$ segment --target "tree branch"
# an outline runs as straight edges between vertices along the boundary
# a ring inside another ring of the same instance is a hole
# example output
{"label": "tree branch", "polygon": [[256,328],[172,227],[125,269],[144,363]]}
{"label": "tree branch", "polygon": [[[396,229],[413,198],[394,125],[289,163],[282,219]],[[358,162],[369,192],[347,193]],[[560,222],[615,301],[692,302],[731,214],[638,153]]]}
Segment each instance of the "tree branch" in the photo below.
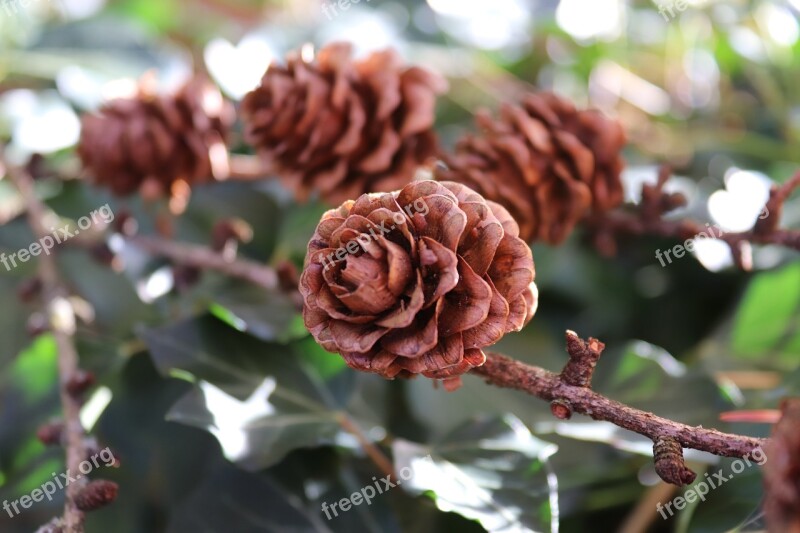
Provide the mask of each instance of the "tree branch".
{"label": "tree branch", "polygon": [[[636,409],[607,398],[585,386],[569,384],[564,378],[564,373],[559,375],[541,368],[528,365],[496,353],[487,353],[487,361],[483,366],[474,368],[471,372],[484,378],[487,382],[496,386],[519,390],[553,403],[553,413],[560,418],[568,418],[574,412],[589,416],[595,420],[608,421],[617,426],[650,438],[663,452],[655,450],[660,466],[657,470],[665,481],[675,484],[686,484],[692,477],[672,442],[679,443],[679,447],[699,450],[726,457],[745,457],[765,444],[767,440],[720,432],[716,430],[690,426],[660,417],[654,414]],[[595,351],[585,348],[599,342],[591,338],[588,344],[572,332],[566,332],[571,361],[568,366],[577,364],[573,359],[594,358]]]}
{"label": "tree branch", "polygon": [[686,204],[686,199],[681,193],[664,193],[664,188],[671,175],[671,169],[664,165],[660,170],[656,185],[643,185],[641,203],[632,211],[616,211],[594,214],[584,221],[593,234],[595,246],[606,255],[616,255],[615,236],[624,235],[642,236],[649,235],[678,239],[681,243],[693,239],[702,234],[726,243],[730,248],[737,266],[748,271],[752,265],[750,243],[779,245],[800,251],[800,231],[779,228],[783,205],[795,189],[800,188],[800,171],[782,185],[773,186],[762,213],[752,230],[743,232],[724,232],[719,228],[714,229],[693,220],[664,220],[663,215]]}
{"label": "tree branch", "polygon": [[166,258],[176,264],[201,269],[213,270],[231,277],[242,279],[269,290],[278,288],[279,280],[275,270],[268,266],[252,261],[231,257],[207,247],[176,242],[152,236],[132,236],[126,238],[127,242],[151,254]]}
{"label": "tree branch", "polygon": [[[59,393],[64,419],[63,440],[66,451],[66,467],[73,473],[79,472],[79,464],[87,458],[85,432],[80,420],[81,399],[69,391],[71,381],[79,371],[79,358],[72,339],[75,329],[75,315],[67,298],[68,294],[61,282],[54,255],[42,254],[39,258],[39,277],[41,281],[43,298],[49,319],[50,330],[55,340],[58,352]],[[24,199],[26,205],[29,224],[37,240],[50,235],[44,223],[48,212],[36,195],[32,178],[24,171],[6,166],[8,174],[16,185]],[[84,530],[85,513],[78,508],[76,501],[86,483],[85,477],[66,486],[66,498],[64,512],[64,532],[80,533]],[[0,153],[0,161],[5,159]]]}

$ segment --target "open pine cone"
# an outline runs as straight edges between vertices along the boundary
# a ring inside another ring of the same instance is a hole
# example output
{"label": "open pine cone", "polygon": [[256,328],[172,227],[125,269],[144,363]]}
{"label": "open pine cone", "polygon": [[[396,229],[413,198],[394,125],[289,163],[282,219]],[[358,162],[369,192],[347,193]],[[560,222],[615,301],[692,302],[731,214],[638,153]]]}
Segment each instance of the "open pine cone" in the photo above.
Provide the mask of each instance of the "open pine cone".
{"label": "open pine cone", "polygon": [[350,367],[391,378],[418,375],[444,380],[449,389],[458,387],[460,375],[486,362],[482,348],[494,344],[508,332],[520,330],[531,318],[538,304],[531,250],[518,236],[518,225],[501,205],[486,200],[466,186],[450,182],[416,181],[395,192],[364,195],[324,214],[310,242],[299,288],[304,300],[304,322],[317,341],[327,350],[340,353]]}
{"label": "open pine cone", "polygon": [[276,171],[284,184],[303,200],[313,191],[318,191],[327,202],[337,204],[367,192],[381,192],[397,189],[413,180],[416,169],[437,154],[437,139],[432,129],[436,96],[447,88],[446,80],[418,67],[405,67],[395,50],[387,50],[373,53],[363,60],[352,61],[350,44],[334,43],[321,48],[315,60],[307,61],[299,54],[289,55],[286,66],[271,65],[261,81],[261,85],[246,96],[241,104],[247,139],[257,148],[269,167]]}
{"label": "open pine cone", "polygon": [[102,106],[98,114],[87,114],[82,119],[82,133],[77,152],[84,166],[97,183],[109,187],[116,195],[129,195],[139,190],[148,197],[170,194],[173,184],[181,179],[189,185],[214,178],[223,179],[228,176],[228,156],[225,141],[235,117],[233,106],[224,100],[219,90],[203,78],[193,78],[172,95],[157,95],[152,78],[146,78],[140,83],[136,97],[112,100]]}
{"label": "open pine cone", "polygon": [[507,208],[520,225],[520,236],[527,241],[539,239],[555,245],[562,242],[582,218],[592,211],[599,212],[613,209],[623,202],[623,190],[620,178],[623,162],[620,154],[626,140],[621,124],[593,110],[578,110],[566,100],[551,93],[525,95],[521,105],[503,105],[499,119],[493,119],[485,112],[477,113],[477,121],[483,132],[482,136],[468,136],[460,142],[454,155],[443,156],[449,168],[437,171],[438,178],[463,183]]}

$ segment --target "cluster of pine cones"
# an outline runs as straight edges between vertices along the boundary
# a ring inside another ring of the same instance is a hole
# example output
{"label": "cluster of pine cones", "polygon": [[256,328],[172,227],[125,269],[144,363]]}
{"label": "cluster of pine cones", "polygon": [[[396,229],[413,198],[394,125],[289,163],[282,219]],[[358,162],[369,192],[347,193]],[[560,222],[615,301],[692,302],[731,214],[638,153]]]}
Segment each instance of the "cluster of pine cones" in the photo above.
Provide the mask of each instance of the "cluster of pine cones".
{"label": "cluster of pine cones", "polygon": [[[436,98],[448,88],[445,79],[421,68],[405,66],[394,50],[378,52],[354,61],[350,45],[337,43],[322,48],[313,58],[301,53],[291,54],[284,65],[271,65],[258,85],[240,104],[245,137],[266,164],[301,201],[314,193],[340,208],[327,212],[312,237],[300,283],[306,326],[323,348],[340,353],[349,366],[390,378],[420,375],[443,380],[449,389],[458,387],[460,375],[485,362],[484,348],[498,341],[507,332],[519,330],[531,319],[537,304],[533,259],[526,241],[562,242],[587,215],[612,209],[622,203],[621,155],[625,137],[620,124],[595,111],[581,110],[554,94],[529,94],[517,105],[504,105],[495,119],[485,112],[476,114],[480,134],[465,137],[451,154],[440,149],[433,129]],[[144,86],[134,98],[110,101],[97,114],[85,116],[78,154],[94,180],[118,194],[169,195],[179,181],[188,185],[229,176],[227,143],[235,115],[232,105],[205,79],[194,79],[172,95],[160,95]],[[434,180],[414,181],[420,167],[434,169]]]}
{"label": "cluster of pine cones", "polygon": [[[452,154],[440,149],[434,130],[436,97],[448,89],[445,79],[420,67],[406,66],[394,50],[379,51],[359,60],[353,59],[350,44],[334,43],[321,48],[314,58],[292,52],[284,65],[272,64],[257,87],[242,100],[240,112],[245,128],[245,138],[258,151],[267,171],[275,173],[300,201],[315,193],[333,206],[364,193],[394,191],[413,181],[420,167],[434,168],[437,159],[445,164],[435,169],[435,178],[466,184],[487,198],[504,206],[519,224],[521,239],[559,244],[585,216],[617,207],[623,198],[620,176],[625,135],[619,123],[591,110],[580,110],[564,99],[549,93],[528,95],[517,105],[504,105],[495,119],[482,110],[476,114],[480,134],[465,136]],[[95,114],[85,115],[78,152],[90,176],[117,194],[168,195],[177,181],[192,185],[211,179],[225,179],[229,172],[227,144],[235,117],[234,109],[208,81],[197,77],[173,94],[162,95],[143,85],[135,97],[110,101]]]}

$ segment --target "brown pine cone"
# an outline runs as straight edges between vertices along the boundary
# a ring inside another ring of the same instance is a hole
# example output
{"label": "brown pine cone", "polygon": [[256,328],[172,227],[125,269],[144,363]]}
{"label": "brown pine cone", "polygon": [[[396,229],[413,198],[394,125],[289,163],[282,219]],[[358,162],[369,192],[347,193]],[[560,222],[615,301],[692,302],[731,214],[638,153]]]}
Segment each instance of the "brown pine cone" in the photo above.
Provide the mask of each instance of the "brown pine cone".
{"label": "brown pine cone", "polygon": [[416,181],[393,193],[363,195],[325,214],[312,237],[300,283],[306,326],[325,349],[340,353],[350,367],[391,378],[418,375],[444,380],[447,387],[453,389],[460,383],[458,376],[486,362],[482,348],[496,343],[507,332],[520,330],[531,318],[538,304],[531,250],[518,236],[518,225],[503,207],[487,200],[465,186],[453,182]]}
{"label": "brown pine cone", "polygon": [[285,185],[302,201],[317,190],[326,201],[337,204],[367,192],[380,192],[398,189],[411,181],[417,168],[436,155],[438,143],[432,129],[436,96],[446,90],[447,82],[439,76],[417,67],[405,67],[396,51],[388,50],[373,53],[363,60],[353,61],[349,43],[332,43],[321,49],[314,60],[306,61],[297,53],[288,56],[286,66],[271,65],[262,79],[261,85],[246,96],[241,104],[247,139],[257,148],[269,167],[276,171]]}
{"label": "brown pine cone", "polygon": [[169,195],[175,182],[179,180],[192,184],[213,178],[222,179],[228,177],[228,156],[225,142],[235,117],[232,105],[224,100],[218,89],[202,78],[193,78],[172,95],[158,95],[150,79],[143,80],[135,97],[108,101],[96,114],[85,115],[82,120],[82,133],[77,152],[86,168],[97,183],[109,187],[116,195],[130,195],[138,190],[149,197]]}
{"label": "brown pine cone", "polygon": [[623,192],[620,174],[624,164],[620,154],[625,142],[624,132],[620,124],[593,110],[578,110],[566,100],[551,93],[527,94],[520,105],[503,105],[500,118],[494,119],[484,112],[477,113],[477,122],[483,131],[481,136],[468,136],[460,142],[454,155],[444,157],[449,168],[437,171],[437,178],[463,183],[507,208],[519,223],[521,237],[527,241],[539,239],[555,245],[562,242],[581,219],[592,211],[601,212],[615,208],[623,202]]}
{"label": "brown pine cone", "polygon": [[761,455],[766,458],[753,456],[755,460],[762,459],[759,463],[764,465],[764,484],[766,491],[764,506],[769,531],[773,532],[800,533],[800,398],[785,399],[781,406],[782,417],[773,429],[773,434]]}

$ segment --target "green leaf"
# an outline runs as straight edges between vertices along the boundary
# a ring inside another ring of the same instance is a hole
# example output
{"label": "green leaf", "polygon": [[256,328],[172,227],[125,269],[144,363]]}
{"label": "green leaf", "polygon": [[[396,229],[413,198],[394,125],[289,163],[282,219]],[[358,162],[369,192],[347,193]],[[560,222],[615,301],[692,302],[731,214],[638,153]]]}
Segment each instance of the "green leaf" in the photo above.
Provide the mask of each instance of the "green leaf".
{"label": "green leaf", "polygon": [[216,466],[199,487],[174,511],[167,531],[177,533],[190,531],[203,532],[230,531],[275,532],[298,531],[329,531],[318,516],[307,513],[299,504],[296,497],[282,490],[266,477],[241,471],[230,465],[221,464]]}
{"label": "green leaf", "polygon": [[658,346],[642,341],[631,341],[620,354],[604,354],[593,382],[595,389],[613,399],[640,409],[653,411],[660,415],[690,424],[712,424],[718,420],[717,415],[722,409],[731,407],[729,396],[702,367],[688,366],[674,358],[670,353]]}
{"label": "green leaf", "polygon": [[309,336],[308,332],[304,325],[303,319],[291,298],[284,293],[255,290],[251,287],[242,287],[235,290],[228,290],[216,297],[216,302],[210,306],[210,312],[236,329],[247,332],[262,340],[283,343]]}
{"label": "green leaf", "polygon": [[[168,413],[167,419],[206,429],[217,437],[227,458],[249,469],[259,469],[275,464],[293,449],[334,443],[341,428],[339,419],[358,389],[355,385],[356,373],[345,370],[338,357],[313,351],[319,349],[316,344],[308,340],[286,345],[263,342],[238,331],[209,315],[162,329],[145,331],[143,336],[159,371],[164,375],[187,374],[197,386],[177,402]],[[335,363],[320,366],[319,360],[326,355]]]}
{"label": "green leaf", "polygon": [[22,393],[29,404],[33,403],[55,389],[57,385],[57,349],[54,337],[49,333],[36,338],[28,348],[21,352],[10,372],[10,379],[16,389]]}
{"label": "green leaf", "polygon": [[[716,533],[720,531],[766,531],[763,512],[759,509],[764,500],[763,479],[761,470],[754,460],[750,458],[750,466],[738,459],[723,459],[718,464],[710,466],[705,477],[698,472],[698,479],[683,491],[694,490],[700,485],[705,484],[699,491],[707,493],[703,501],[697,500],[682,511],[675,513],[671,518],[665,509],[669,521],[677,524],[675,531],[694,533]],[[724,485],[714,476],[716,472],[726,479]],[[737,464],[735,471],[732,466],[738,460],[742,466],[741,470]],[[710,488],[708,479],[714,482],[715,488]]]}
{"label": "green leaf", "polygon": [[279,245],[275,255],[286,258],[295,258],[301,260],[305,257],[307,245],[322,216],[331,207],[317,202],[311,202],[300,206],[293,205],[288,209],[282,221],[278,236]]}
{"label": "green leaf", "polygon": [[489,532],[520,532],[557,530],[558,518],[557,482],[546,461],[557,451],[557,446],[534,437],[522,422],[512,415],[474,421],[460,427],[442,439],[426,446],[399,439],[393,443],[395,466],[400,478],[397,482],[412,493],[431,492],[440,511],[453,512],[478,521]]}
{"label": "green leaf", "polygon": [[[737,355],[744,358],[755,358],[762,357],[768,352],[781,349],[781,344],[798,334],[800,303],[800,263],[795,263],[777,271],[761,273],[754,277],[749,286],[739,307],[735,320],[732,341],[733,348]],[[790,350],[785,350],[787,363],[796,366],[796,350],[792,356]]]}

